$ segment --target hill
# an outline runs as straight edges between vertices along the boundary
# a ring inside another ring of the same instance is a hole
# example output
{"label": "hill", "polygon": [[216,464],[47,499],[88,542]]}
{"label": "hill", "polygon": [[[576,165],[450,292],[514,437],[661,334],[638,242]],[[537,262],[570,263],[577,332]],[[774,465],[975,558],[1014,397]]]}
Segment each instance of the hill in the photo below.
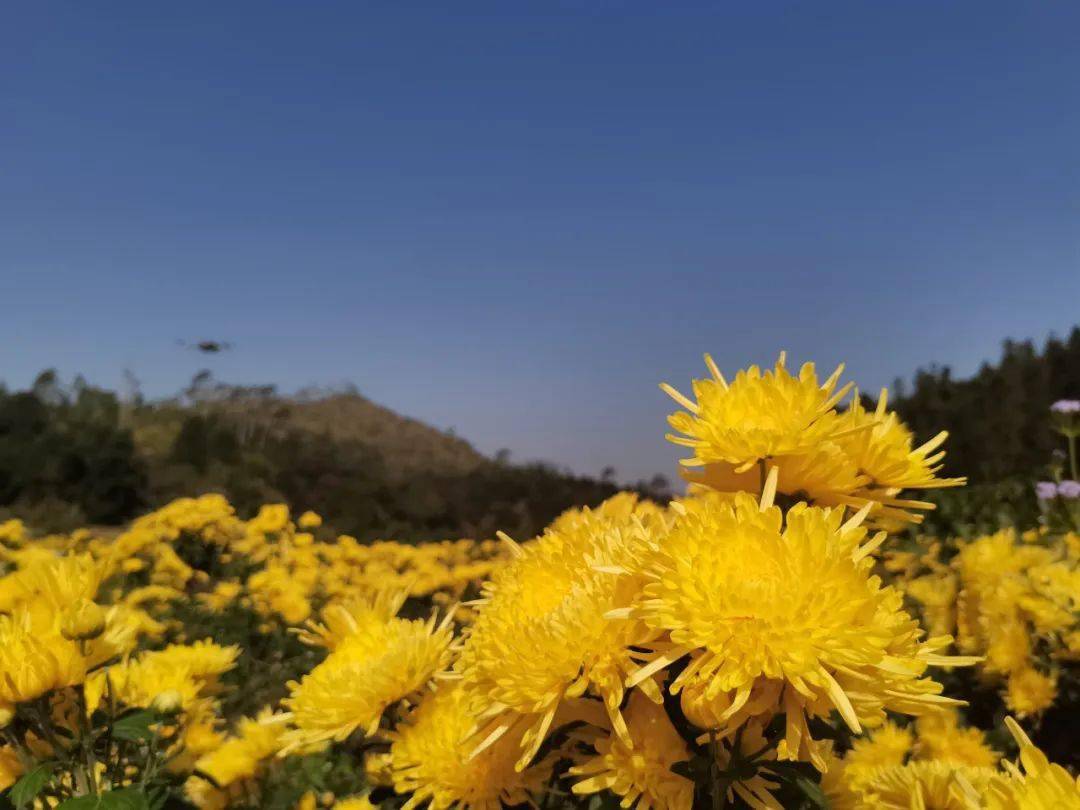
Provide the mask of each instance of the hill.
{"label": "hill", "polygon": [[[210,492],[223,492],[243,513],[253,512],[264,502],[286,502],[295,510],[311,509],[334,518],[334,528],[363,540],[389,537],[412,540],[491,536],[498,528],[520,537],[532,536],[569,506],[596,504],[618,490],[613,482],[578,476],[543,463],[515,464],[483,456],[464,440],[375,404],[355,391],[308,391],[294,397],[280,395],[271,387],[237,387],[215,382],[201,374],[181,396],[161,401],[122,401],[115,393],[90,386],[80,379],[66,386],[51,372],[44,372],[28,391],[0,392],[0,519],[5,511],[44,529],[65,530],[82,523],[115,524],[181,496]],[[667,496],[665,482],[657,481],[639,487],[660,500]]]}

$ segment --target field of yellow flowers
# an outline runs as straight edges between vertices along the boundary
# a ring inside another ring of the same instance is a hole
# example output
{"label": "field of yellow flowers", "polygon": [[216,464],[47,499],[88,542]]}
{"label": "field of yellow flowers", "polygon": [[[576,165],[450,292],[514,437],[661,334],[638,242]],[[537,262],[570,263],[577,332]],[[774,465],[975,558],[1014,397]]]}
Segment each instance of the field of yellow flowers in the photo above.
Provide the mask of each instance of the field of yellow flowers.
{"label": "field of yellow flowers", "polygon": [[[388,808],[615,807],[666,810],[709,808],[1080,808],[1080,784],[1075,780],[1080,643],[1080,536],[1072,501],[1080,404],[1058,403],[1056,416],[1073,452],[1072,479],[1040,483],[1044,524],[975,538],[933,538],[913,530],[929,505],[918,491],[964,484],[940,475],[945,433],[919,446],[882,396],[869,408],[837,371],[822,381],[813,367],[742,370],[729,381],[707,356],[708,377],[694,381],[689,396],[663,385],[681,409],[670,417],[671,441],[686,448],[687,495],[664,505],[625,492],[593,508],[567,511],[538,537],[459,540],[415,546],[334,536],[318,515],[271,504],[244,521],[220,495],[178,500],[120,530],[38,536],[16,520],[0,526],[0,805],[18,808]],[[1031,741],[1047,738],[1057,765]]]}

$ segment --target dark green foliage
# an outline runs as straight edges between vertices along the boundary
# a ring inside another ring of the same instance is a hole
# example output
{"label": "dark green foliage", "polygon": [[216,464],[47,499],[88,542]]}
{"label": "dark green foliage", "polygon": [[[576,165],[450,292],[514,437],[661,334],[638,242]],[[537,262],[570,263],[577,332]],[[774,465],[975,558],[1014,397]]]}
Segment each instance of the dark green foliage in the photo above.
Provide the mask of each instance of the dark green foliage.
{"label": "dark green foliage", "polygon": [[1051,337],[1040,352],[1031,341],[1005,341],[998,364],[985,364],[971,379],[955,380],[948,367],[932,367],[918,371],[911,387],[898,382],[894,406],[922,442],[944,429],[949,431],[944,474],[968,476],[968,487],[930,492],[927,499],[938,503],[938,510],[927,517],[924,530],[942,535],[987,532],[1005,525],[1035,526],[1039,513],[1032,486],[1035,479],[1048,477],[1048,466],[1056,453],[1064,450],[1063,439],[1052,430],[1049,408],[1056,400],[1080,398],[1080,327],[1076,327],[1065,340]]}
{"label": "dark green foliage", "polygon": [[1055,450],[1064,449],[1061,439],[1051,428],[1049,408],[1056,400],[1080,398],[1080,327],[1074,328],[1067,340],[1051,338],[1040,353],[1031,341],[1004,341],[1001,360],[995,365],[985,364],[975,376],[965,380],[954,380],[948,367],[933,367],[917,372],[909,394],[897,397],[894,407],[922,440],[944,429],[949,431],[945,472],[956,475],[966,475],[971,483],[997,482],[1018,477],[1030,479],[1042,473]]}
{"label": "dark green foliage", "polygon": [[56,761],[46,761],[37,764],[23,775],[10,789],[9,798],[15,808],[19,810],[33,803],[49,782],[58,765]]}
{"label": "dark green foliage", "polygon": [[[121,425],[119,402],[114,394],[89,387],[79,381],[69,388],[61,388],[50,371],[41,375],[32,390],[10,394],[0,389],[0,506],[31,508],[48,503],[62,517],[94,523],[111,523],[127,519],[141,507],[145,484],[144,466],[136,454],[131,432]],[[46,512],[39,527],[52,528]]]}
{"label": "dark green foliage", "polygon": [[341,798],[364,792],[363,771],[356,766],[360,758],[356,752],[336,746],[324,752],[310,755],[289,757],[276,763],[269,770],[261,785],[261,793],[258,806],[264,810],[293,810],[306,791],[329,792]]}

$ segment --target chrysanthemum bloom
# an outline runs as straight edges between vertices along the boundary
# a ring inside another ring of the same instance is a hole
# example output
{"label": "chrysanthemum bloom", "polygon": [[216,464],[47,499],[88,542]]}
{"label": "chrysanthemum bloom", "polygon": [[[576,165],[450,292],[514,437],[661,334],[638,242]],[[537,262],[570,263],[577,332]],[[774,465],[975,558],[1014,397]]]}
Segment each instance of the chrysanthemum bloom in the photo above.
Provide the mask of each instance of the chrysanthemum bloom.
{"label": "chrysanthemum bloom", "polygon": [[934,508],[931,503],[900,498],[900,490],[960,486],[965,479],[936,477],[945,453],[939,449],[948,434],[944,432],[915,448],[912,433],[887,406],[887,393],[883,391],[875,411],[868,413],[857,398],[842,415],[835,408],[851,386],[834,391],[841,368],[819,387],[811,364],[805,365],[796,379],[783,368],[783,355],[775,372],[762,373],[755,367],[740,373],[729,386],[709,357],[705,357],[714,379],[693,381],[696,403],[665,384],[661,387],[689,411],[672,414],[668,422],[685,436],[668,435],[670,441],[693,449],[694,455],[681,463],[691,469],[684,474],[688,481],[722,492],[760,492],[764,474],[778,470],[777,491],[822,505],[847,505],[859,508],[869,501],[875,504],[874,518],[884,527],[920,520],[911,510]]}
{"label": "chrysanthemum bloom", "polygon": [[873,774],[861,793],[861,800],[857,807],[879,810],[910,810],[915,807],[930,810],[984,810],[987,806],[984,799],[997,783],[1003,783],[1005,778],[990,768],[979,768],[938,761],[918,760],[902,766],[880,769]]}
{"label": "chrysanthemum bloom", "polygon": [[994,785],[991,806],[996,810],[1080,810],[1080,777],[1075,779],[1061,766],[1050,763],[1046,756],[1032,742],[1025,732],[1010,716],[1004,721],[1020,748],[1020,760],[1023,770],[1010,763],[1006,765],[1012,777],[1004,787],[999,784]]}
{"label": "chrysanthemum bloom", "polygon": [[344,602],[331,603],[321,611],[322,622],[308,621],[298,635],[305,643],[333,650],[348,637],[375,636],[373,643],[377,645],[382,634],[391,625],[392,621],[408,597],[408,590],[380,590],[366,597],[355,597]]}
{"label": "chrysanthemum bloom", "polygon": [[103,576],[103,566],[88,555],[72,555],[63,557],[57,556],[37,559],[30,564],[0,579],[0,611],[9,612],[19,605],[28,604],[46,610],[55,615],[59,615],[72,604],[85,600],[93,600]]}
{"label": "chrysanthemum bloom", "polygon": [[871,413],[865,410],[858,396],[854,398],[851,406],[841,417],[844,429],[837,441],[845,453],[870,480],[869,490],[886,500],[890,491],[963,486],[967,478],[939,478],[936,474],[941,468],[945,453],[940,448],[949,434],[943,430],[922,445],[914,446],[914,435],[895,413],[887,410],[888,392],[882,388],[875,411]]}
{"label": "chrysanthemum bloom", "polygon": [[429,621],[394,619],[378,632],[355,634],[344,639],[326,659],[298,682],[289,681],[290,696],[282,702],[290,711],[290,718],[295,727],[287,736],[288,750],[334,741],[342,741],[359,728],[369,735],[374,734],[387,707],[415,693],[431,680],[434,674],[449,665],[451,636],[450,613],[437,626],[434,615]]}
{"label": "chrysanthemum bloom", "polygon": [[1052,705],[1057,695],[1057,685],[1055,676],[1043,674],[1031,667],[1026,666],[1009,674],[1005,694],[1005,702],[1010,711],[1022,718],[1042,713]]}
{"label": "chrysanthemum bloom", "polygon": [[846,788],[857,793],[861,791],[870,780],[874,774],[883,769],[902,766],[908,757],[914,744],[914,736],[909,729],[901,727],[887,720],[883,725],[866,736],[854,740],[851,748],[845,756],[842,763],[829,760],[829,769],[825,776],[836,778],[835,770],[842,769],[842,779]]}
{"label": "chrysanthemum bloom", "polygon": [[515,769],[515,762],[519,755],[520,741],[515,734],[506,735],[474,756],[465,741],[476,725],[468,699],[457,685],[443,684],[435,693],[429,694],[393,734],[391,754],[394,788],[398,793],[411,795],[403,807],[407,810],[430,802],[432,810],[459,808],[466,810],[499,810],[503,807],[532,802],[532,797],[541,794],[552,767],[550,757],[522,770]]}
{"label": "chrysanthemum bloom", "polygon": [[96,672],[86,681],[85,692],[87,706],[92,712],[100,704],[110,687],[117,701],[124,705],[136,707],[150,707],[165,694],[191,719],[198,719],[210,709],[212,697],[220,691],[218,677],[233,667],[240,650],[234,646],[221,646],[207,640],[190,645],[170,645],[163,650],[143,652],[136,658],[130,658]]}
{"label": "chrysanthemum bloom", "polygon": [[984,732],[977,728],[970,727],[964,728],[959,725],[959,717],[956,711],[943,711],[920,717],[916,723],[918,735],[915,757],[919,759],[937,760],[961,765],[994,768],[1001,756],[987,744]]}
{"label": "chrysanthemum bloom", "polygon": [[195,678],[203,683],[205,687],[216,687],[218,677],[233,668],[240,653],[240,648],[234,645],[224,646],[207,639],[185,645],[173,644],[166,646],[163,650],[144,653],[140,659],[162,669],[177,668],[186,669]]}
{"label": "chrysanthemum bloom", "polygon": [[685,743],[672,726],[664,710],[638,691],[631,693],[625,717],[633,748],[614,733],[599,738],[595,744],[597,755],[570,769],[572,774],[583,778],[572,787],[574,794],[591,794],[607,789],[622,797],[621,806],[625,808],[636,806],[641,810],[689,810],[693,802],[694,784],[688,779],[671,771],[675,763],[689,760],[691,756]]}
{"label": "chrysanthemum bloom", "polygon": [[0,705],[11,705],[32,700],[56,689],[82,683],[86,675],[86,663],[79,650],[77,642],[66,639],[58,633],[44,634],[35,631],[32,620],[25,608],[18,608],[10,615],[0,615]]}
{"label": "chrysanthemum bloom", "polygon": [[834,407],[850,391],[850,384],[835,391],[843,366],[839,367],[825,382],[819,384],[813,363],[804,364],[795,378],[785,369],[785,358],[782,353],[775,369],[763,373],[756,365],[739,372],[729,385],[709,355],[704,356],[713,379],[693,380],[694,402],[666,383],[661,388],[687,410],[669,416],[670,425],[685,436],[668,436],[669,440],[692,449],[695,454],[681,463],[694,467],[720,462],[733,465],[736,473],[743,472],[764,458],[808,453],[840,431]]}
{"label": "chrysanthemum bloom", "polygon": [[196,774],[205,774],[213,779],[216,785],[199,775],[190,776],[185,786],[188,797],[196,806],[205,810],[218,810],[229,806],[231,797],[240,798],[247,792],[242,788],[258,774],[263,763],[275,755],[279,749],[285,727],[283,717],[266,710],[255,719],[244,718],[239,722],[236,735],[227,740],[214,750],[200,757],[195,764]]}
{"label": "chrysanthemum bloom", "polygon": [[632,685],[688,656],[689,662],[668,688],[675,694],[684,688],[701,688],[701,699],[724,701],[718,730],[723,734],[733,730],[726,724],[745,706],[762,681],[781,681],[773,711],[786,714],[786,735],[778,750],[783,758],[808,758],[821,768],[824,764],[810,737],[806,716],[826,716],[835,708],[854,733],[883,722],[885,709],[914,714],[957,703],[940,695],[941,686],[923,675],[930,664],[965,665],[977,660],[937,655],[952,640],[948,637],[923,640],[920,626],[903,609],[901,594],[872,575],[870,552],[885,539],[882,532],[870,539],[861,525],[866,509],[845,522],[843,510],[796,505],[785,515],[771,504],[774,476],[760,502],[747,494],[693,498],[673,506],[681,515],[663,541],[654,545],[640,572],[648,582],[633,607],[608,616],[637,618],[669,638],[652,643],[653,656],[629,681]]}
{"label": "chrysanthemum bloom", "polygon": [[999,677],[1018,672],[1027,673],[1015,685],[1015,712],[1029,712],[1053,697],[1053,685],[1043,676],[1031,677],[1032,653],[1036,637],[1065,640],[1077,626],[1075,607],[1080,586],[1075,560],[1066,549],[1020,542],[1011,528],[963,544],[951,564],[957,575],[960,588],[956,603],[957,641],[962,652],[985,654],[984,674]]}
{"label": "chrysanthemum bloom", "polygon": [[[470,627],[455,668],[481,725],[475,739],[479,750],[516,726],[524,731],[520,767],[524,767],[538,750],[564,700],[581,696],[589,689],[603,700],[616,733],[629,740],[620,711],[626,677],[637,668],[628,646],[653,634],[638,621],[605,619],[606,612],[631,604],[643,581],[625,570],[639,547],[643,550],[646,536],[663,532],[666,518],[653,503],[639,503],[626,493],[609,500],[594,510],[579,510],[563,516],[539,539],[515,548],[516,559],[504,566],[484,588],[478,616]],[[658,701],[661,695],[650,680],[643,685]]]}

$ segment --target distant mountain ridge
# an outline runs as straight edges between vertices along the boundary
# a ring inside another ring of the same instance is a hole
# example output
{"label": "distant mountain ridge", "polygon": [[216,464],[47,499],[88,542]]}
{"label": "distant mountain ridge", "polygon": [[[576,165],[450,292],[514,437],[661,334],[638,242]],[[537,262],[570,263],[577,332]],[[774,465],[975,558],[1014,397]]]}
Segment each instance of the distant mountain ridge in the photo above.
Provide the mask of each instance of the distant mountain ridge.
{"label": "distant mountain ridge", "polygon": [[[118,523],[175,498],[210,492],[223,492],[243,514],[249,514],[266,502],[285,502],[298,511],[315,509],[339,530],[363,539],[386,538],[426,540],[468,536],[489,538],[499,529],[527,539],[570,506],[594,505],[619,490],[612,480],[578,476],[545,463],[514,464],[482,455],[465,440],[372,402],[355,390],[308,390],[292,396],[279,395],[272,386],[232,386],[214,381],[207,372],[198,375],[180,397],[148,402],[135,395],[124,402],[113,392],[92,387],[80,379],[67,386],[46,371],[28,391],[0,392],[0,514],[25,515],[34,526],[57,530],[86,523]],[[668,497],[665,481],[655,480],[637,488],[658,500]]]}

